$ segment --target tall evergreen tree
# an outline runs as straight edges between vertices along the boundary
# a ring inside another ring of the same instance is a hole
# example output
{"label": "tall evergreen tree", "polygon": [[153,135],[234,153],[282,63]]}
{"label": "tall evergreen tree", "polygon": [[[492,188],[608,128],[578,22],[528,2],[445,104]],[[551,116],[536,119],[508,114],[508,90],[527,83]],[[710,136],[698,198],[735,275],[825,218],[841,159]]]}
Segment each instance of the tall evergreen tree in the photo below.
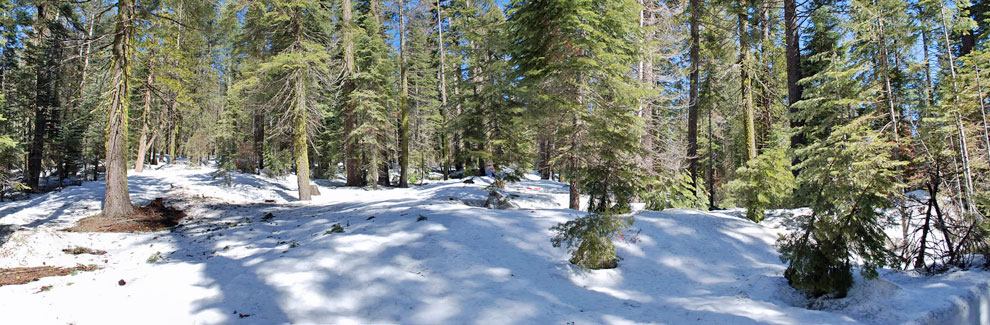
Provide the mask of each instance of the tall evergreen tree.
{"label": "tall evergreen tree", "polygon": [[638,189],[636,156],[641,154],[639,143],[643,125],[636,114],[636,107],[643,93],[639,83],[631,78],[630,67],[637,61],[639,53],[637,40],[643,39],[636,19],[640,6],[632,1],[620,0],[587,0],[533,1],[523,0],[514,2],[510,12],[517,52],[514,58],[532,100],[547,114],[562,116],[561,122],[566,124],[558,135],[567,139],[570,146],[561,158],[568,161],[567,171],[570,184],[570,209],[579,209],[579,185],[583,185],[590,196],[589,211],[622,211]]}
{"label": "tall evergreen tree", "polygon": [[244,9],[250,12],[262,13],[254,25],[246,26],[245,32],[267,35],[272,56],[264,58],[257,67],[247,72],[247,78],[242,81],[242,87],[270,95],[265,104],[271,113],[280,113],[276,127],[290,136],[297,181],[299,200],[311,200],[309,149],[310,135],[315,133],[314,117],[320,115],[318,103],[324,88],[331,80],[330,68],[332,59],[327,48],[331,41],[330,10],[319,0],[267,0],[247,2]]}

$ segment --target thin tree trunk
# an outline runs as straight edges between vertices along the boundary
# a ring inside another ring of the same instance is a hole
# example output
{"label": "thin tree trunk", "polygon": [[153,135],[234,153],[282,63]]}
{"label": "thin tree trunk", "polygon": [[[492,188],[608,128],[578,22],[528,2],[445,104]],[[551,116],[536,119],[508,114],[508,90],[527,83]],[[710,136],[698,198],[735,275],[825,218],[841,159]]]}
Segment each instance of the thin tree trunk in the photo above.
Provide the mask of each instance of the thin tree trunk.
{"label": "thin tree trunk", "polygon": [[129,197],[126,166],[127,131],[128,113],[130,104],[129,91],[131,43],[133,35],[133,28],[134,0],[118,0],[117,5],[117,19],[112,50],[112,76],[109,103],[107,110],[106,145],[106,191],[102,209],[103,216],[111,218],[125,217],[133,212],[133,207]]}
{"label": "thin tree trunk", "polygon": [[[580,194],[577,182],[576,174],[578,167],[576,152],[578,145],[578,130],[579,124],[577,116],[573,116],[573,127],[574,129],[571,135],[571,147],[569,150],[571,151],[569,160],[570,164],[569,169],[569,173],[567,178],[569,183],[569,209],[576,210],[580,210]],[[579,102],[583,102],[583,100],[579,100]]]}
{"label": "thin tree trunk", "polygon": [[[923,88],[924,98],[924,102],[928,107],[932,106],[932,93],[932,82],[929,51],[929,43],[927,27],[927,22],[919,20],[919,24],[921,28],[921,32],[923,49],[923,53],[925,76],[925,83]],[[918,7],[919,16],[922,11],[920,4]]]}
{"label": "thin tree trunk", "polygon": [[982,86],[980,76],[980,70],[978,66],[977,66],[975,71],[980,103],[981,112],[982,120],[984,128],[984,132],[985,148],[987,152],[987,159],[988,167],[990,167],[990,125],[988,125],[988,121],[986,112],[984,96],[983,97]]}
{"label": "thin tree trunk", "polygon": [[757,155],[757,151],[755,135],[755,113],[752,100],[752,95],[751,82],[749,72],[749,63],[748,54],[750,50],[749,39],[749,27],[747,10],[747,5],[741,0],[739,0],[738,26],[739,44],[738,62],[740,70],[740,87],[741,97],[745,111],[745,138],[747,149],[747,160],[755,159]]}
{"label": "thin tree trunk", "polygon": [[888,64],[890,60],[887,45],[887,41],[885,35],[885,28],[884,17],[880,17],[877,23],[877,27],[879,28],[880,55],[882,74],[884,81],[884,89],[886,93],[886,100],[888,105],[889,111],[895,143],[899,147],[895,152],[895,159],[899,159],[900,144],[899,139],[899,115],[894,103],[894,95],[890,80]]}
{"label": "thin tree trunk", "polygon": [[700,65],[700,44],[699,17],[702,10],[701,5],[699,0],[690,0],[690,35],[691,39],[690,54],[690,66],[688,125],[688,150],[687,154],[689,161],[689,170],[692,181],[692,191],[695,192],[698,184],[698,162],[699,158],[697,155],[698,146],[697,142],[698,134],[698,117]]}
{"label": "thin tree trunk", "polygon": [[440,83],[439,88],[441,99],[440,116],[442,120],[442,129],[440,133],[442,149],[443,175],[443,180],[448,180],[450,167],[451,163],[450,150],[446,133],[447,115],[445,111],[448,103],[445,65],[445,46],[443,36],[443,14],[440,0],[436,0],[437,14],[437,23],[439,43],[438,41],[440,59],[439,76]]}
{"label": "thin tree trunk", "polygon": [[[801,66],[800,43],[800,33],[798,23],[796,0],[784,0],[784,15],[786,52],[788,95],[788,103],[790,116],[789,120],[791,129],[797,129],[803,127],[804,122],[796,117],[799,111],[793,104],[802,99],[803,88],[799,83],[802,78]],[[791,148],[798,148],[804,145],[806,141],[803,132],[795,132],[791,139]]]}
{"label": "thin tree trunk", "polygon": [[[971,172],[970,173],[969,155],[965,131],[961,115],[957,110],[954,114],[958,135],[960,138],[959,142],[963,172],[965,184],[965,196],[966,194],[965,206],[967,210],[974,211],[973,200],[973,190]],[[943,24],[943,34],[945,42],[946,54],[949,60],[949,66],[953,83],[953,91],[956,103],[959,103],[957,80],[954,59],[952,52],[947,30],[945,26],[944,8],[940,6],[940,12]]]}
{"label": "thin tree trunk", "polygon": [[149,122],[150,109],[152,97],[151,88],[154,78],[154,52],[151,52],[149,60],[149,71],[146,81],[144,97],[144,109],[142,115],[142,124],[141,133],[139,139],[139,146],[137,156],[135,163],[135,172],[139,173],[143,172],[144,162],[146,152],[150,143],[147,138],[149,130],[148,124]]}
{"label": "thin tree trunk", "polygon": [[[349,97],[355,89],[353,78],[356,72],[354,52],[354,37],[353,33],[354,25],[352,15],[352,7],[351,0],[343,0],[342,7],[342,14],[343,26],[341,30],[344,49],[345,77],[343,91],[343,98],[346,102],[344,106],[344,154],[347,186],[362,186],[365,182],[360,165],[359,153],[357,152],[358,140],[354,133],[357,126],[357,119],[355,109],[356,102]],[[377,179],[373,178],[373,182]]]}
{"label": "thin tree trunk", "polygon": [[399,108],[399,121],[400,155],[399,159],[400,167],[400,172],[399,187],[408,187],[409,142],[408,91],[408,86],[406,44],[405,29],[404,0],[398,0],[399,37],[400,65],[400,83],[401,90]]}
{"label": "thin tree trunk", "polygon": [[265,117],[263,113],[260,109],[255,109],[253,120],[254,128],[254,141],[253,146],[257,167],[257,172],[260,174],[265,167],[264,154],[265,123]]}

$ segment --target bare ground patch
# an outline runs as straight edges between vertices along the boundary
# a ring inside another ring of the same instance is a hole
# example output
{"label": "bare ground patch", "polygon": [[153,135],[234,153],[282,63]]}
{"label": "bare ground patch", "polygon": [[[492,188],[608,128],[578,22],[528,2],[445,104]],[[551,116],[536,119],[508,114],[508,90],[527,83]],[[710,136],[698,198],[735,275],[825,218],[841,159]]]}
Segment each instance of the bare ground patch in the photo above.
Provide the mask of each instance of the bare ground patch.
{"label": "bare ground patch", "polygon": [[28,267],[6,268],[0,269],[0,286],[22,284],[32,282],[44,277],[59,276],[64,276],[80,271],[92,271],[101,268],[95,265],[78,265],[74,267],[58,267],[50,266]]}
{"label": "bare ground patch", "polygon": [[162,198],[157,198],[145,206],[136,208],[133,214],[124,218],[108,218],[101,215],[92,216],[79,220],[74,227],[69,228],[64,230],[72,232],[122,232],[129,233],[150,232],[168,229],[177,225],[180,220],[186,216],[185,212],[169,206],[166,206]]}

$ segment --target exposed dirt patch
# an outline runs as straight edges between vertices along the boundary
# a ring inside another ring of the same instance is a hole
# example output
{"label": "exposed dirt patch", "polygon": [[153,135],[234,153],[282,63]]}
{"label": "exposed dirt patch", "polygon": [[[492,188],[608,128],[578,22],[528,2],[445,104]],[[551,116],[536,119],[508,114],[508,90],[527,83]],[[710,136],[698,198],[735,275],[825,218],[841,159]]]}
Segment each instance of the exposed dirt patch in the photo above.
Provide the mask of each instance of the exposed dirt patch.
{"label": "exposed dirt patch", "polygon": [[71,274],[78,271],[92,271],[101,268],[95,265],[78,265],[74,267],[57,267],[51,266],[29,267],[7,268],[0,269],[0,286],[22,284],[32,282],[44,277],[59,276],[63,276]]}
{"label": "exposed dirt patch", "polygon": [[75,255],[87,254],[96,255],[105,255],[107,252],[103,250],[95,250],[88,248],[80,246],[76,246],[75,248],[68,248],[61,250],[65,253]]}
{"label": "exposed dirt patch", "polygon": [[100,215],[89,217],[79,220],[75,226],[64,230],[72,232],[123,232],[132,233],[158,231],[168,229],[177,225],[180,220],[186,216],[184,212],[173,207],[165,206],[162,198],[157,198],[145,206],[136,208],[134,214],[124,218],[107,218]]}

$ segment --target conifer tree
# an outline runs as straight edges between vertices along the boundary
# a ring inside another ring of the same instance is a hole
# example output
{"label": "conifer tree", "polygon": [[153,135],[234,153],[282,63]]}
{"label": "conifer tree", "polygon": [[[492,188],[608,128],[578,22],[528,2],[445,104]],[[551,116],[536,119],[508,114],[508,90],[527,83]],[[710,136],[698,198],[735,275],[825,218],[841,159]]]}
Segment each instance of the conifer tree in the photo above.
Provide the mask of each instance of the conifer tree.
{"label": "conifer tree", "polygon": [[380,175],[381,166],[388,164],[388,152],[393,150],[394,128],[391,116],[395,113],[396,93],[390,76],[395,71],[394,62],[389,56],[389,49],[382,35],[381,27],[370,8],[358,14],[359,33],[356,38],[356,72],[353,77],[354,91],[350,94],[349,101],[353,103],[356,125],[355,129],[346,136],[356,142],[356,152],[363,158],[363,162],[359,167],[367,172],[365,182],[376,188],[380,177],[389,177],[385,168],[386,175]]}
{"label": "conifer tree", "polygon": [[310,134],[314,134],[314,117],[320,115],[318,104],[322,88],[331,82],[330,68],[332,61],[327,48],[331,41],[330,28],[327,23],[330,19],[330,10],[319,1],[313,0],[267,0],[244,3],[244,10],[261,13],[254,25],[246,26],[245,32],[267,35],[272,48],[270,57],[266,57],[258,66],[247,72],[247,78],[241,81],[242,87],[270,95],[265,104],[269,108],[268,112],[280,114],[276,128],[290,136],[298,188],[299,200],[311,200],[309,149]]}
{"label": "conifer tree", "polygon": [[[802,81],[805,88],[803,100],[795,103],[807,123],[818,122],[817,126],[808,130],[809,139],[818,139],[797,153],[802,157],[800,180],[802,192],[800,197],[812,207],[813,214],[799,218],[800,229],[778,240],[782,261],[789,263],[784,275],[793,287],[807,291],[816,296],[832,294],[842,298],[852,284],[852,266],[855,259],[862,259],[861,273],[868,278],[876,277],[876,269],[887,264],[890,256],[885,247],[884,219],[879,211],[891,205],[891,198],[900,192],[899,168],[904,165],[891,157],[894,147],[891,133],[885,134],[874,128],[883,113],[872,109],[878,88],[875,83],[861,84],[854,78],[864,67],[850,63],[840,45],[830,51],[817,54],[808,59],[822,63],[822,70]],[[830,19],[831,14],[826,11],[817,19]]]}
{"label": "conifer tree", "polygon": [[632,1],[620,0],[582,0],[536,1],[521,0],[513,3],[510,15],[513,25],[516,53],[514,57],[530,100],[546,114],[559,114],[563,124],[558,135],[567,139],[570,146],[560,158],[568,162],[567,172],[570,185],[570,209],[579,209],[579,184],[583,185],[590,196],[589,211],[621,211],[639,189],[637,174],[636,157],[642,153],[639,144],[643,124],[635,113],[639,100],[644,94],[639,84],[631,78],[630,67],[638,60],[639,46],[634,40],[643,38],[636,19],[640,6]]}

